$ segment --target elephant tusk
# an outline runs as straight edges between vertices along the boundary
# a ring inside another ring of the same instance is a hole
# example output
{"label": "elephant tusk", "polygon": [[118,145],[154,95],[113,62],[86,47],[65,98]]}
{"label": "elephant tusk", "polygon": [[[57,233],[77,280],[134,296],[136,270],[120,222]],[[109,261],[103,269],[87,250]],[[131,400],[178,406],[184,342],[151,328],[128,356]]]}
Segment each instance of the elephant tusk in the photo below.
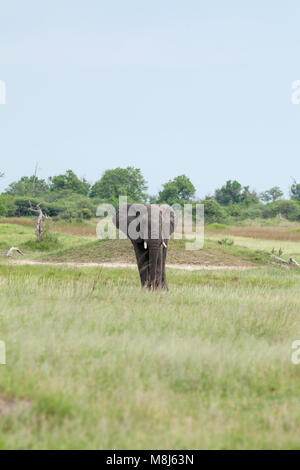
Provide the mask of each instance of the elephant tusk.
{"label": "elephant tusk", "polygon": [[147,250],[147,243],[148,242],[144,241],[144,249]]}
{"label": "elephant tusk", "polygon": [[162,243],[165,248],[167,248],[167,246],[165,242],[163,241]]}

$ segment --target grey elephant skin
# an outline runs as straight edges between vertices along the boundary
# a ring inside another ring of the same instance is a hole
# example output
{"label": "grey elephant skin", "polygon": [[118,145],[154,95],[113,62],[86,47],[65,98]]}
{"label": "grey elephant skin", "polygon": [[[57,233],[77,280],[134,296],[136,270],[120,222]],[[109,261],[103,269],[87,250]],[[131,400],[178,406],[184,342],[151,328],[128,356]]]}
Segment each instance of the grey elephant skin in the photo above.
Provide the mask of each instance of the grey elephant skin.
{"label": "grey elephant skin", "polygon": [[124,233],[132,242],[136,257],[142,287],[154,290],[159,289],[168,289],[166,274],[166,261],[169,238],[174,231],[176,226],[176,216],[174,211],[169,205],[132,204],[128,204],[121,207],[113,219],[115,226]]}

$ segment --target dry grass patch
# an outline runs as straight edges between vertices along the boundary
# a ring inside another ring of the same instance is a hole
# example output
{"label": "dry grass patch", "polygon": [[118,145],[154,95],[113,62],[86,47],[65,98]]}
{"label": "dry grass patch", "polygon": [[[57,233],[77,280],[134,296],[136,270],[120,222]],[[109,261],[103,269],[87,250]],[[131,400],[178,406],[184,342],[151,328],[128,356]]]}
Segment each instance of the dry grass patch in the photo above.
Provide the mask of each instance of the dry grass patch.
{"label": "dry grass patch", "polygon": [[[285,227],[248,227],[232,226],[224,230],[223,229],[218,230],[218,234],[233,236],[246,237],[250,238],[271,240],[294,241],[300,241],[300,231],[292,230]],[[217,232],[208,230],[207,229],[207,233],[211,234],[211,233],[215,234]]]}
{"label": "dry grass patch", "polygon": [[[58,233],[80,236],[86,237],[88,236],[92,236],[96,237],[96,226],[98,221],[96,219],[90,222],[77,223],[75,222],[70,223],[61,221],[51,221],[51,231]],[[0,224],[5,224],[20,225],[26,227],[35,227],[35,218],[23,217],[12,217],[0,219]]]}
{"label": "dry grass patch", "polygon": [[22,412],[22,411],[30,409],[32,405],[30,401],[29,400],[12,398],[0,393],[0,417],[3,416],[10,415],[15,412]]}

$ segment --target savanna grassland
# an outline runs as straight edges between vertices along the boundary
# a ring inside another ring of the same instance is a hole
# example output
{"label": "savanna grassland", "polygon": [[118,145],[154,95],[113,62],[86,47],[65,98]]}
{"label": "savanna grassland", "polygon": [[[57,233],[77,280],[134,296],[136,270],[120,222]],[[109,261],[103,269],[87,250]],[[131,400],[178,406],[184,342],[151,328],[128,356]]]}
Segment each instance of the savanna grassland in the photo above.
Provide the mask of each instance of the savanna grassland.
{"label": "savanna grassland", "polygon": [[[137,270],[102,267],[66,267],[64,261],[79,260],[81,248],[85,260],[114,260],[117,251],[119,259],[127,260],[127,248],[98,241],[89,236],[62,230],[40,250],[36,248],[32,226],[5,223],[0,225],[0,252],[13,245],[22,246],[26,259],[53,262],[53,266],[21,266],[3,258],[0,267],[0,339],[6,342],[7,365],[0,365],[0,448],[51,449],[143,449],[199,449],[300,448],[300,367],[291,362],[292,342],[300,338],[300,269],[271,265],[269,254],[273,250],[281,250],[284,259],[291,255],[300,261],[300,253],[297,240],[248,237],[218,226],[208,228],[204,250],[194,255],[199,263],[218,266],[225,269],[189,271],[168,269],[169,292],[141,292]],[[170,259],[179,263],[189,263],[183,241],[172,241],[170,248]],[[98,252],[107,250],[104,259]],[[285,231],[298,229],[286,226]]]}

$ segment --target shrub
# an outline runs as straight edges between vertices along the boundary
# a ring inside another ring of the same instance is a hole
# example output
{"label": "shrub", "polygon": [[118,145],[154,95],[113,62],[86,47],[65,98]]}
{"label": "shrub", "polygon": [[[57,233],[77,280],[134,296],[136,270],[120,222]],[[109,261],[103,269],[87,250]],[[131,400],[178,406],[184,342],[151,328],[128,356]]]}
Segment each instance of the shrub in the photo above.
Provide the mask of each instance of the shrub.
{"label": "shrub", "polygon": [[204,210],[205,224],[220,223],[221,223],[225,222],[226,218],[226,213],[219,203],[214,200],[210,199],[207,199],[203,201],[202,202],[204,206]]}
{"label": "shrub", "polygon": [[234,241],[233,239],[225,238],[223,239],[221,240],[223,241],[221,241],[223,245],[232,246],[234,245]]}
{"label": "shrub", "polygon": [[15,215],[19,216],[23,216],[34,215],[29,210],[30,206],[30,202],[31,202],[33,207],[37,207],[36,206],[39,202],[34,198],[26,196],[27,197],[19,197],[15,198],[14,203],[16,207],[16,213]]}
{"label": "shrub", "polygon": [[261,218],[263,215],[264,205],[262,204],[256,204],[258,205],[253,205],[246,208],[242,211],[242,218],[245,219],[252,219]]}
{"label": "shrub", "polygon": [[5,203],[1,198],[0,200],[0,217],[4,217],[7,216],[8,211],[7,207]]}
{"label": "shrub", "polygon": [[232,204],[227,207],[226,210],[228,214],[229,215],[233,217],[241,218],[242,216],[242,209],[240,205],[236,204]]}
{"label": "shrub", "polygon": [[264,218],[276,217],[276,215],[280,214],[289,220],[295,221],[296,220],[300,220],[300,204],[293,200],[281,200],[273,203],[268,204],[264,207],[263,214],[262,214]]}
{"label": "shrub", "polygon": [[93,215],[92,211],[88,208],[83,208],[78,211],[77,217],[81,219],[90,219],[94,216]]}

